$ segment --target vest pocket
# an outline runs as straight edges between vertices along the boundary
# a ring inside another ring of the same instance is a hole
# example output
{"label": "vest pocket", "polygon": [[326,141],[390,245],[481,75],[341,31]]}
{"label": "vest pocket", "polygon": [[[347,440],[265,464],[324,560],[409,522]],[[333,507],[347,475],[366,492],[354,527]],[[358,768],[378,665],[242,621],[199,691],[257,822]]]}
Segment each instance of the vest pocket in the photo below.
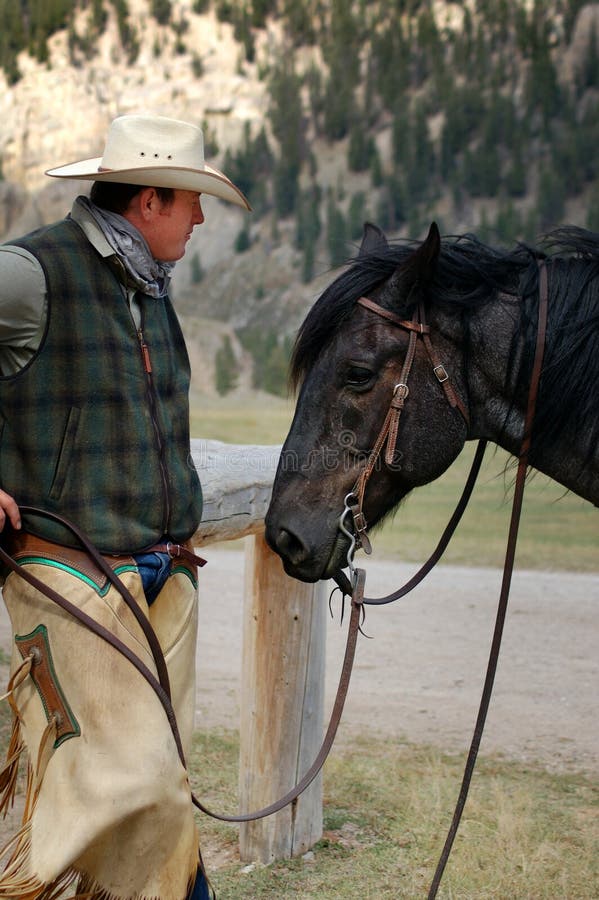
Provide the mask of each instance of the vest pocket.
{"label": "vest pocket", "polygon": [[59,499],[62,493],[66,479],[74,446],[81,413],[80,409],[72,406],[69,412],[64,430],[53,479],[49,493],[50,499]]}

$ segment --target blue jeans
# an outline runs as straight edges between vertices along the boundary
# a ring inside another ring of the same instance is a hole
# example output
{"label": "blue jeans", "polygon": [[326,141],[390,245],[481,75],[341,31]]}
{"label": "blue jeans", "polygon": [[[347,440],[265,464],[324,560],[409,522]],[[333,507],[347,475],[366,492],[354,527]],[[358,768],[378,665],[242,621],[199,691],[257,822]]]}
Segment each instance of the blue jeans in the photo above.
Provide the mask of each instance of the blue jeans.
{"label": "blue jeans", "polygon": [[151,605],[160,592],[170,573],[171,558],[165,553],[151,552],[138,554],[133,557],[135,561],[141,578],[144,591],[148,605]]}
{"label": "blue jeans", "polygon": [[206,879],[202,871],[198,867],[198,870],[195,882],[191,892],[188,896],[187,900],[211,900],[211,896]]}

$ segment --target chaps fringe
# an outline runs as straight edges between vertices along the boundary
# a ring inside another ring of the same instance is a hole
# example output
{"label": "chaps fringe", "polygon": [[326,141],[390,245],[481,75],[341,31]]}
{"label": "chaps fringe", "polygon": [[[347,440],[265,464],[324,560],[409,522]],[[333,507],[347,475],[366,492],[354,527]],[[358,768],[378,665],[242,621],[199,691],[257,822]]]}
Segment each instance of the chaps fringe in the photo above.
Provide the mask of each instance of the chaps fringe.
{"label": "chaps fringe", "polygon": [[123,898],[98,886],[96,882],[85,875],[81,875],[77,888],[77,892],[73,900],[160,900],[159,896],[140,895],[136,894],[135,897]]}
{"label": "chaps fringe", "polygon": [[[48,738],[55,733],[55,723],[51,720],[40,741],[36,776],[30,761],[28,765],[24,807],[21,826],[9,841],[0,849],[0,859],[9,858],[3,871],[0,875],[0,900],[59,900],[65,892],[76,884],[76,894],[71,895],[71,900],[160,900],[159,897],[141,896],[133,898],[123,898],[105,890],[81,872],[71,869],[58,876],[52,883],[44,884],[28,873],[31,848],[31,822],[47,760]],[[9,808],[13,805],[21,757],[25,748],[18,719],[15,715],[5,766],[0,773],[0,809],[6,814]]]}
{"label": "chaps fringe", "polygon": [[26,747],[22,737],[19,719],[13,713],[13,719],[11,735],[7,751],[6,761],[0,773],[0,814],[5,818],[9,810],[13,808],[21,757]]}
{"label": "chaps fringe", "polygon": [[[20,828],[0,850],[0,859],[9,858],[0,877],[0,900],[57,900],[75,882],[77,875],[73,872],[64,873],[51,884],[43,884],[35,876],[28,874],[31,848],[31,821],[48,758],[47,752],[49,739],[56,734],[56,723],[52,718],[41,737],[35,776],[30,760],[28,759],[24,806]],[[13,710],[13,727],[5,765],[0,774],[0,808],[5,816],[14,803],[20,763],[25,746],[22,736],[18,714],[12,702]],[[8,699],[12,701],[12,695],[18,669],[9,686]]]}

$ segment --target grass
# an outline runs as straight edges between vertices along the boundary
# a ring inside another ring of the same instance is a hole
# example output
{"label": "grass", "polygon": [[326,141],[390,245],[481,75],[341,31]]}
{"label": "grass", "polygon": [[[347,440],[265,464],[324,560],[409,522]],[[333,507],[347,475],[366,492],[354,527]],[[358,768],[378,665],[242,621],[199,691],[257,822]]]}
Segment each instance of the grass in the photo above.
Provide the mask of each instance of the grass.
{"label": "grass", "polygon": [[[525,492],[516,563],[521,568],[563,571],[597,571],[599,564],[597,549],[599,530],[597,512],[591,504],[568,492],[554,481],[536,473],[530,478]],[[474,451],[474,444],[468,444],[458,459],[439,480],[414,492],[399,509],[372,537],[376,557],[416,563],[426,559],[437,542],[460,496]],[[512,488],[515,471],[504,452],[490,445],[469,506],[458,529],[443,558],[444,563],[500,567],[503,563],[509,523]],[[197,437],[211,438],[233,443],[260,444],[282,443],[290,425],[294,406],[293,402],[266,395],[252,395],[242,398],[203,399],[196,402],[192,415],[192,434]]]}
{"label": "grass", "polygon": [[261,393],[254,393],[247,395],[230,395],[220,398],[206,396],[196,397],[191,406],[191,436],[233,443],[270,445],[282,443],[288,430],[293,415],[294,403],[275,396]]}
{"label": "grass", "polygon": [[[268,866],[245,867],[237,855],[237,828],[202,817],[199,821],[209,869],[218,896],[224,900],[247,898],[319,897],[323,900],[378,898],[423,898],[428,890],[458,794],[464,759],[429,748],[388,741],[356,740],[351,751],[334,751],[324,770],[324,835],[307,858],[275,862]],[[480,758],[462,822],[438,896],[447,900],[493,899],[574,900],[599,896],[599,813],[597,784],[581,775],[552,775],[542,769],[490,758]],[[191,764],[193,786],[202,799],[218,811],[235,809],[238,741],[236,734],[220,732],[196,737]],[[220,857],[211,856],[211,848],[220,847]]]}

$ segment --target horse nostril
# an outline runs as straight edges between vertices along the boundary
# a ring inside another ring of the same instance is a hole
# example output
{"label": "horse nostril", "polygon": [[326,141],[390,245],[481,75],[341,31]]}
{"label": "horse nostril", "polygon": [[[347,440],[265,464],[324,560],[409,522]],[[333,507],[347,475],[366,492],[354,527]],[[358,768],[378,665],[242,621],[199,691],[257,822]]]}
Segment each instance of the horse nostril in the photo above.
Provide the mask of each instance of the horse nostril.
{"label": "horse nostril", "polygon": [[297,564],[303,560],[307,554],[307,550],[305,546],[297,536],[282,527],[278,533],[276,540],[276,547],[281,556],[286,558],[290,563]]}

